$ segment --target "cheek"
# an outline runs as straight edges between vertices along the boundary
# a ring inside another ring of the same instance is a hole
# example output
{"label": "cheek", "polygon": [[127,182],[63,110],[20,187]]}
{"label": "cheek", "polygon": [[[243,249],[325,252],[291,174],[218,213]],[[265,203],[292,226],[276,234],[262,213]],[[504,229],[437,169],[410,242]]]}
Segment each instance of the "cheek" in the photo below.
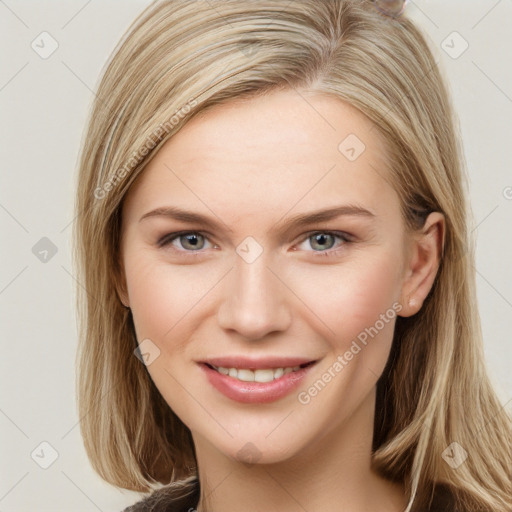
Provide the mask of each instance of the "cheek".
{"label": "cheek", "polygon": [[[333,427],[352,415],[374,388],[387,363],[392,343],[396,317],[402,306],[398,303],[399,278],[396,254],[381,252],[378,257],[358,258],[356,263],[341,265],[334,271],[332,266],[324,281],[330,285],[321,288],[317,286],[313,294],[312,309],[319,312],[322,320],[333,332],[324,331],[326,340],[330,346],[330,352],[317,372],[301,390],[298,402],[308,406],[310,414],[328,421]],[[325,406],[332,403],[344,405],[340,407]]]}
{"label": "cheek", "polygon": [[188,318],[198,311],[208,302],[208,293],[219,279],[213,272],[206,272],[199,270],[195,265],[181,266],[173,266],[165,262],[160,261],[150,255],[146,257],[142,255],[132,260],[128,257],[125,264],[127,285],[133,317],[138,339],[148,338],[162,341],[167,337],[172,336],[186,325]]}
{"label": "cheek", "polygon": [[[375,325],[382,315],[387,316],[387,321],[397,316],[393,306],[399,296],[399,285],[396,255],[382,251],[378,254],[356,257],[346,264],[319,266],[300,272],[300,277],[294,277],[292,286],[298,296],[306,298],[305,302],[317,317],[317,323],[324,325],[323,333],[340,349],[344,349],[346,344],[370,327]],[[382,331],[383,336],[392,331],[392,322],[378,322],[377,329]]]}

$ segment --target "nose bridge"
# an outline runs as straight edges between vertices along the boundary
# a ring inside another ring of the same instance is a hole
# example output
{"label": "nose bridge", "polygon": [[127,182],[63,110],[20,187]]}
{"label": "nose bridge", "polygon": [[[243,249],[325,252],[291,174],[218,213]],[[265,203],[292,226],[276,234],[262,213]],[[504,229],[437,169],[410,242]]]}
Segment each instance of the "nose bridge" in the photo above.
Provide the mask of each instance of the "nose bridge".
{"label": "nose bridge", "polygon": [[223,301],[218,313],[218,320],[222,328],[235,330],[247,339],[261,339],[270,332],[284,330],[288,327],[291,317],[287,305],[284,286],[269,268],[269,259],[264,250],[263,253],[253,261],[247,260],[242,256],[236,255],[233,270],[224,289]]}

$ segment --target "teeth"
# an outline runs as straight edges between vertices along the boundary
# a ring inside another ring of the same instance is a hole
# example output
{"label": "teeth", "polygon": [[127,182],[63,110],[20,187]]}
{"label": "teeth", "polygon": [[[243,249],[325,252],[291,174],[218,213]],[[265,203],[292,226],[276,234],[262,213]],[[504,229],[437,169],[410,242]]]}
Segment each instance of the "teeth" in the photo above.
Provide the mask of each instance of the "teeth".
{"label": "teeth", "polygon": [[300,366],[293,367],[272,369],[259,369],[255,370],[218,367],[214,367],[218,372],[224,375],[228,375],[233,378],[246,382],[256,382],[263,383],[272,381],[292,372],[300,370]]}

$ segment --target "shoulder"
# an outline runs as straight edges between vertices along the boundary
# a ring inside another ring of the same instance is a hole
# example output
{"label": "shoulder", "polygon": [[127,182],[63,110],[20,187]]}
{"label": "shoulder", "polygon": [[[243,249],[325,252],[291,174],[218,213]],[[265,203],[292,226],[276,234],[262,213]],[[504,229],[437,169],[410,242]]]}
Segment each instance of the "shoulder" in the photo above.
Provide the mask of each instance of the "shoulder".
{"label": "shoulder", "polygon": [[194,511],[199,500],[199,490],[197,487],[192,489],[192,492],[178,489],[175,487],[167,486],[156,490],[136,503],[122,510],[122,512],[190,512]]}
{"label": "shoulder", "polygon": [[153,491],[150,495],[145,497],[141,500],[130,506],[122,510],[122,512],[171,512],[173,509],[170,508],[169,498],[168,497],[165,488]]}
{"label": "shoulder", "polygon": [[433,492],[432,499],[428,507],[413,508],[413,512],[463,512],[457,505],[457,502],[451,488],[447,485],[439,483],[435,485]]}
{"label": "shoulder", "polygon": [[433,500],[427,512],[451,512],[454,508],[454,501],[453,496],[449,489],[442,485],[436,487]]}

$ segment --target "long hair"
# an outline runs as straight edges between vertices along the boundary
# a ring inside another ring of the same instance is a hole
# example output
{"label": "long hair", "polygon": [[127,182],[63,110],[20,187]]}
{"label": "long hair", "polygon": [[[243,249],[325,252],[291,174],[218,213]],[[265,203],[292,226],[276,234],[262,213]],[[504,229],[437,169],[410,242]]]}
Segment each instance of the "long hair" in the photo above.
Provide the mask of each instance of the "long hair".
{"label": "long hair", "polygon": [[[119,258],[120,210],[127,191],[162,145],[191,119],[209,108],[239,97],[250,97],[277,89],[309,90],[343,100],[365,114],[388,143],[390,180],[398,193],[405,225],[411,230],[421,228],[429,211],[443,212],[447,223],[443,257],[433,286],[420,311],[410,318],[397,317],[393,347],[385,370],[378,383],[373,445],[373,465],[385,478],[405,483],[409,498],[408,511],[427,507],[437,486],[444,486],[453,498],[453,510],[508,512],[512,509],[512,425],[486,375],[475,287],[474,242],[469,233],[468,186],[460,139],[445,80],[423,35],[405,15],[395,19],[381,15],[370,0],[215,0],[156,1],[143,11],[122,38],[105,67],[93,103],[81,151],[77,186],[74,255],[78,284],[79,341],[77,391],[81,431],[92,466],[106,481],[123,488],[146,492],[168,484],[170,501],[198,489],[197,466],[191,433],[164,401],[142,363],[133,355],[137,344],[130,311],[124,307],[116,293],[122,271]],[[447,463],[445,453],[468,456],[458,467]]]}

